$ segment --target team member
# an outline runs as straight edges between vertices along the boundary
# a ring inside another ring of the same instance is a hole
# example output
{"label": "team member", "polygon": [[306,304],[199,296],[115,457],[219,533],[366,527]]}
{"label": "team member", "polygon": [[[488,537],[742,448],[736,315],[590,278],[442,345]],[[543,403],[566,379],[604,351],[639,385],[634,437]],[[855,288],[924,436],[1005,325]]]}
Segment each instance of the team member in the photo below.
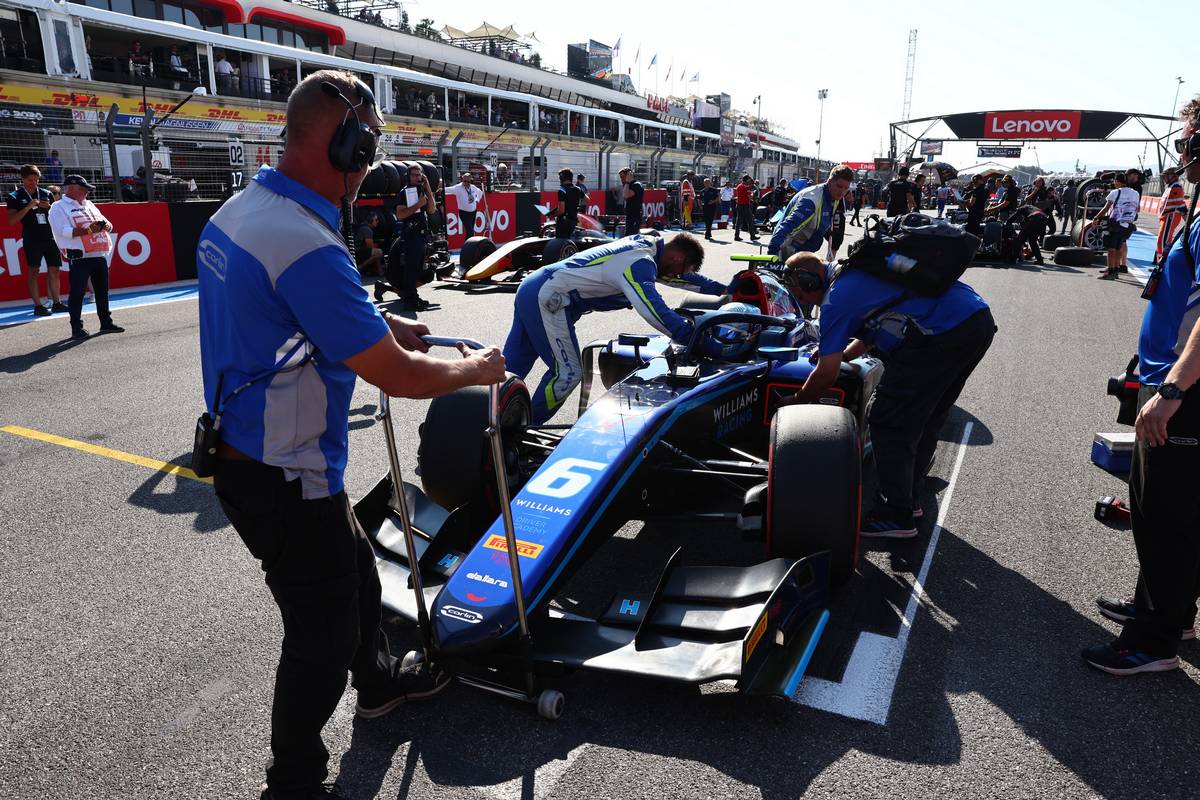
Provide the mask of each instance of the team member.
{"label": "team member", "polygon": [[381,301],[385,292],[392,291],[401,297],[403,311],[426,311],[433,305],[420,298],[417,292],[417,279],[424,265],[429,236],[429,225],[428,214],[436,211],[436,201],[428,180],[420,166],[413,164],[408,171],[408,184],[399,195],[399,200],[405,204],[396,206],[396,235],[402,243],[402,259],[389,258],[387,266],[387,283],[380,281],[375,283],[374,296],[377,301]]}
{"label": "team member", "polygon": [[753,182],[750,174],[744,174],[734,190],[735,213],[734,238],[737,242],[741,240],[740,234],[743,229],[747,231],[752,241],[757,241],[759,237],[755,229],[752,201],[754,196]]}
{"label": "team member", "polygon": [[478,202],[482,199],[483,191],[473,185],[473,178],[469,172],[463,172],[460,177],[460,183],[448,189],[447,193],[455,197],[457,204],[457,211],[464,237],[469,238],[475,235],[475,224]]}
{"label": "team member", "polygon": [[685,230],[690,230],[692,226],[692,212],[696,197],[696,193],[692,181],[695,178],[692,172],[685,174],[681,182],[680,187],[682,202],[682,210],[683,226]]}
{"label": "team member", "polygon": [[972,176],[970,187],[965,194],[964,202],[968,212],[965,227],[966,231],[982,238],[982,223],[988,202],[990,192],[983,178],[979,173]]}
{"label": "team member", "polygon": [[734,191],[727,177],[723,183],[720,190],[721,208],[721,214],[725,221],[729,221],[733,207]]}
{"label": "team member", "polygon": [[629,168],[624,168],[619,171],[619,176],[623,186],[623,196],[625,208],[625,235],[635,235],[642,227],[644,187]]}
{"label": "team member", "polygon": [[888,199],[885,215],[889,217],[902,215],[914,210],[913,196],[914,188],[912,183],[908,181],[909,168],[905,166],[899,169],[897,178],[887,184]]}
{"label": "team member", "polygon": [[925,194],[925,184],[927,176],[923,173],[915,176],[912,181],[914,206],[913,210],[918,212],[922,210]]}
{"label": "team member", "polygon": [[555,237],[560,238],[570,238],[578,223],[578,213],[581,197],[580,190],[573,184],[573,171],[569,169],[563,169],[559,171],[560,185],[557,198],[557,206],[549,211],[547,216],[555,220]]}
{"label": "team member", "polygon": [[1038,176],[1034,181],[1032,185],[1025,195],[1024,204],[1033,205],[1044,213],[1045,219],[1045,227],[1048,233],[1054,234],[1056,230],[1052,212],[1056,200],[1054,191],[1046,185],[1044,178]]}
{"label": "team member", "polygon": [[944,218],[944,209],[951,195],[951,190],[949,186],[943,183],[938,186],[936,191],[937,215],[938,220]]}
{"label": "team member", "polygon": [[[1083,659],[1092,666],[1118,676],[1177,668],[1179,640],[1195,637],[1196,599],[1200,591],[1200,505],[1196,502],[1195,476],[1200,473],[1200,388],[1200,268],[1200,223],[1197,219],[1168,251],[1157,289],[1152,293],[1143,317],[1138,346],[1140,369],[1139,411],[1135,426],[1137,439],[1129,479],[1133,536],[1140,567],[1134,597],[1128,600],[1101,598],[1097,601],[1103,616],[1125,624],[1116,641],[1084,650]],[[1182,110],[1183,133],[1177,144],[1189,182],[1200,183],[1200,99],[1198,95]]]}
{"label": "team member", "polygon": [[853,170],[845,165],[840,165],[831,170],[827,182],[807,187],[796,193],[785,208],[783,217],[776,226],[767,249],[768,254],[777,255],[784,261],[796,252],[817,250],[833,226],[835,212],[841,207],[853,176]]}
{"label": "team member", "polygon": [[112,238],[109,234],[114,227],[87,197],[88,192],[95,188],[79,175],[68,175],[63,182],[65,197],[54,203],[49,210],[48,219],[56,243],[69,260],[70,280],[69,313],[73,339],[88,339],[90,334],[84,329],[81,318],[84,295],[90,280],[100,324],[100,331],[106,333],[119,333],[125,330],[113,322],[109,309],[109,277],[108,258],[113,246]]}
{"label": "team member", "polygon": [[712,225],[718,211],[720,193],[710,178],[704,178],[699,198],[705,226],[705,239],[712,241]]}
{"label": "team member", "polygon": [[864,186],[860,184],[853,190],[853,216],[849,223],[857,226],[862,227],[862,223],[860,219],[860,212],[867,199],[867,192]]}
{"label": "team member", "polygon": [[911,297],[903,287],[856,269],[844,269],[830,282],[822,265],[798,254],[787,261],[788,265],[809,269],[821,279],[819,288],[796,293],[801,303],[821,303],[821,333],[816,367],[792,402],[816,402],[836,380],[842,360],[853,360],[871,348],[887,356],[887,368],[875,394],[868,421],[876,465],[879,497],[876,506],[861,522],[862,536],[908,538],[916,535],[914,518],[922,513],[918,500],[926,468],[932,461],[940,431],[966,382],[990,346],[996,329],[988,304],[969,286],[957,281],[942,297]]}
{"label": "team member", "polygon": [[377,246],[374,236],[380,221],[379,213],[370,210],[356,232],[355,253],[356,263],[360,272],[365,275],[379,275],[381,271],[383,253],[381,248]]}
{"label": "team member", "polygon": [[[288,99],[286,145],[278,170],[263,165],[254,181],[217,211],[204,230],[199,250],[200,338],[205,397],[210,412],[220,403],[222,441],[213,484],[222,507],[250,552],[261,562],[267,585],[282,614],[284,639],[277,671],[272,716],[272,752],[263,799],[341,797],[323,786],[329,758],[320,734],[343,694],[348,668],[357,694],[356,714],[367,719],[387,714],[404,701],[430,695],[445,686],[447,678],[430,667],[399,668],[381,628],[380,585],[370,543],[357,522],[344,489],[349,408],[357,375],[394,396],[430,398],[464,386],[489,384],[504,378],[504,361],[495,347],[451,361],[422,356],[425,326],[381,314],[369,301],[338,229],[339,201],[352,202],[368,169],[382,123],[369,88],[347,72],[318,71],[301,82]],[[330,142],[344,121],[354,124],[359,142],[370,136],[369,146],[354,144],[354,164],[333,165]]]}
{"label": "team member", "polygon": [[1017,208],[1009,218],[1009,223],[1020,224],[1020,242],[1028,247],[1037,265],[1044,265],[1044,261],[1041,251],[1041,242],[1047,231],[1047,223],[1050,213],[1030,204],[1026,204]]}
{"label": "team member", "polygon": [[1118,173],[1112,177],[1116,187],[1107,194],[1104,207],[1083,229],[1084,235],[1104,219],[1108,219],[1104,241],[1107,257],[1107,266],[1100,276],[1100,279],[1115,279],[1121,268],[1121,258],[1124,245],[1135,229],[1135,223],[1140,205],[1140,195],[1134,190],[1128,187],[1126,175]]}
{"label": "team member", "polygon": [[1159,227],[1153,264],[1157,265],[1161,262],[1164,252],[1170,247],[1178,227],[1187,214],[1187,200],[1182,183],[1178,179],[1178,171],[1173,167],[1166,167],[1161,174],[1165,189],[1161,201],[1162,205],[1159,211]]}
{"label": "team member", "polygon": [[[9,225],[22,224],[22,243],[26,264],[26,280],[35,316],[48,316],[55,312],[64,312],[69,309],[60,301],[60,270],[62,263],[58,247],[54,239],[48,217],[48,213],[53,201],[51,193],[46,188],[39,188],[40,170],[35,165],[27,164],[20,168],[21,185],[7,196],[7,220]],[[48,310],[42,303],[38,283],[40,271],[43,261],[47,267],[47,291],[52,304]]]}
{"label": "team member", "polygon": [[581,173],[576,175],[576,186],[581,193],[585,204],[587,200],[588,188],[585,181],[585,176]]}
{"label": "team member", "polygon": [[1001,221],[1006,221],[1019,205],[1019,196],[1014,179],[1009,175],[1005,175],[1001,180],[996,199],[984,212],[984,216],[995,216]]}
{"label": "team member", "polygon": [[1069,232],[1071,227],[1071,220],[1075,212],[1077,188],[1075,180],[1068,180],[1060,195],[1060,220],[1063,224],[1064,231]]}
{"label": "team member", "polygon": [[661,297],[654,283],[663,278],[676,278],[702,293],[717,295],[725,293],[725,285],[697,274],[705,256],[699,242],[689,234],[681,232],[665,243],[659,236],[633,235],[584,252],[534,271],[521,282],[515,298],[513,324],[503,349],[510,371],[525,378],[539,357],[549,368],[532,397],[534,425],[545,423],[554,414],[582,378],[581,356],[573,326],[583,313],[631,307],[654,328],[678,341],[685,341],[692,329],[690,320],[674,312]]}

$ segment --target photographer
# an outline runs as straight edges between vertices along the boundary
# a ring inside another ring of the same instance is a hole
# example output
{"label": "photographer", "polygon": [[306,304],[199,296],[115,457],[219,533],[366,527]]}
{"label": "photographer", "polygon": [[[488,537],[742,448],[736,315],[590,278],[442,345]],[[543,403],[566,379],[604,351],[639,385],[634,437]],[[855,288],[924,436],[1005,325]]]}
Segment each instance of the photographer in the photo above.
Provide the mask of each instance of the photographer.
{"label": "photographer", "polygon": [[1103,279],[1115,279],[1121,268],[1122,256],[1127,240],[1133,233],[1140,205],[1140,195],[1134,190],[1128,187],[1126,176],[1119,173],[1113,176],[1115,187],[1105,198],[1105,205],[1098,214],[1083,227],[1082,241],[1090,229],[1107,220],[1104,239],[1107,257],[1107,267],[1098,278]]}
{"label": "photographer", "polygon": [[374,292],[375,301],[381,301],[385,292],[390,291],[400,296],[403,311],[427,311],[434,305],[423,300],[417,295],[417,282],[424,264],[430,235],[429,214],[436,212],[436,202],[427,177],[419,165],[413,164],[408,168],[408,185],[401,191],[395,211],[397,220],[396,237],[402,244],[402,259],[389,258],[387,266],[388,283],[376,282]]}

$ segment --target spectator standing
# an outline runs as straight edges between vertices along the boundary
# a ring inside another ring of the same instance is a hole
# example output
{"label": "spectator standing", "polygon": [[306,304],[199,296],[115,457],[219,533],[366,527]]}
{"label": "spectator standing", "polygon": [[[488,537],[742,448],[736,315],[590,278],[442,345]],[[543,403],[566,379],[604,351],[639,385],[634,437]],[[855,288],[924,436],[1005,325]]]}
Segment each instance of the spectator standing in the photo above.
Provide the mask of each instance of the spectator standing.
{"label": "spectator standing", "polygon": [[682,203],[682,210],[683,226],[685,230],[690,230],[692,226],[692,212],[696,197],[696,193],[692,181],[694,177],[693,173],[689,172],[684,175],[680,185],[680,191]]}
{"label": "spectator standing", "polygon": [[[21,185],[7,196],[7,220],[9,225],[20,223],[22,230],[22,245],[25,257],[27,286],[33,305],[34,316],[49,316],[53,313],[67,311],[68,307],[62,304],[60,294],[60,269],[62,265],[58,247],[54,239],[49,219],[49,212],[53,199],[50,190],[39,187],[40,171],[35,165],[27,164],[20,168]],[[47,292],[51,301],[51,306],[48,310],[42,303],[38,284],[41,266],[45,262],[47,269]]]}
{"label": "spectator standing", "polygon": [[708,178],[703,178],[703,186],[699,195],[699,199],[705,226],[705,239],[712,241],[712,225],[720,205],[720,192],[713,184],[712,180]]}
{"label": "spectator standing", "polygon": [[186,81],[189,77],[188,70],[179,54],[176,46],[172,45],[169,49],[169,67],[173,80],[172,89],[179,90],[181,86],[181,81]]}
{"label": "spectator standing", "polygon": [[771,199],[772,216],[777,211],[781,209],[786,205],[787,199],[787,183],[781,179],[775,186],[772,192]]}
{"label": "spectator standing", "polygon": [[1019,206],[1019,193],[1016,187],[1015,182],[1011,175],[1006,175],[1002,180],[994,203],[989,206],[984,213],[987,216],[995,216],[1001,221],[1006,221],[1010,214]]}
{"label": "spectator standing", "polygon": [[380,219],[378,212],[372,210],[366,214],[363,224],[359,226],[355,236],[355,249],[356,265],[362,275],[377,276],[381,274],[383,253],[374,238]]}
{"label": "spectator standing", "polygon": [[[1195,292],[1200,281],[1200,221],[1188,220],[1188,227],[1167,252],[1160,279],[1144,311],[1138,346],[1140,385],[1138,399],[1141,407],[1135,423],[1136,441],[1129,478],[1132,532],[1140,569],[1132,598],[1097,598],[1100,614],[1125,626],[1113,642],[1085,649],[1082,655],[1087,664],[1118,676],[1177,668],[1180,640],[1195,638],[1196,601],[1200,585],[1200,506],[1196,502],[1195,477],[1200,471],[1200,388],[1196,388],[1200,372],[1200,300]],[[1200,95],[1183,107],[1181,137],[1177,142],[1187,179],[1200,183]]]}
{"label": "spectator standing", "polygon": [[914,187],[908,179],[909,170],[906,166],[900,168],[897,178],[888,183],[886,190],[888,194],[887,204],[885,213],[887,217],[899,216],[910,212],[913,208],[913,199]]}
{"label": "spectator standing", "polygon": [[460,177],[460,183],[446,190],[456,199],[459,219],[464,237],[469,238],[475,235],[475,225],[478,202],[483,198],[483,191],[473,185],[473,176],[468,172],[463,172]]}
{"label": "spectator standing", "polygon": [[730,183],[729,179],[725,179],[720,190],[721,213],[724,219],[728,222],[733,205],[734,191]]}
{"label": "spectator standing", "polygon": [[752,241],[757,241],[759,237],[755,229],[752,203],[754,196],[753,182],[750,174],[745,174],[734,191],[735,213],[734,239],[738,241],[742,240],[740,234],[743,229],[747,231]]}
{"label": "spectator standing", "polygon": [[1099,279],[1114,279],[1120,271],[1123,248],[1134,229],[1140,203],[1140,195],[1127,185],[1126,175],[1118,173],[1113,179],[1116,186],[1106,197],[1104,206],[1098,214],[1084,226],[1083,235],[1102,220],[1107,219],[1104,241],[1107,255],[1107,265]]}
{"label": "spectator standing", "polygon": [[108,258],[112,248],[111,224],[86,196],[94,187],[79,175],[67,175],[63,183],[65,197],[51,205],[48,217],[55,241],[69,261],[70,279],[69,312],[73,339],[86,339],[91,336],[83,327],[81,318],[84,294],[90,281],[92,286],[101,333],[119,333],[125,330],[114,323],[109,310],[109,279]]}
{"label": "spectator standing", "polygon": [[623,185],[623,195],[625,210],[625,236],[637,234],[643,223],[643,209],[644,187],[638,180],[630,168],[623,168],[618,172]]}
{"label": "spectator standing", "polygon": [[1154,260],[1155,265],[1160,263],[1164,254],[1169,248],[1174,239],[1177,227],[1185,219],[1188,207],[1183,185],[1178,179],[1178,173],[1175,167],[1166,167],[1161,174],[1164,190],[1159,215],[1159,227]]}
{"label": "spectator standing", "polygon": [[951,188],[947,185],[943,183],[936,188],[937,219],[943,219],[946,205],[951,196]]}
{"label": "spectator standing", "polygon": [[61,184],[64,176],[62,162],[59,157],[59,152],[56,150],[52,150],[44,162],[46,167],[44,176],[47,181],[52,184]]}
{"label": "spectator standing", "polygon": [[547,216],[555,219],[555,238],[570,238],[578,223],[578,211],[580,200],[580,192],[573,182],[573,170],[565,168],[559,171],[560,187],[558,191],[556,207],[550,210]]}

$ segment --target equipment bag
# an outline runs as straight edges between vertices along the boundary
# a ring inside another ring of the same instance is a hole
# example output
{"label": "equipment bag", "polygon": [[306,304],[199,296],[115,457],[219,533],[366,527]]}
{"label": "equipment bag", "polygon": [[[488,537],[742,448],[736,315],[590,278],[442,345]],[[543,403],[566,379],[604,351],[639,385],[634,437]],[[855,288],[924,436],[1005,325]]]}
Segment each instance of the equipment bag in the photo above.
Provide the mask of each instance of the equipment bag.
{"label": "equipment bag", "polygon": [[966,271],[980,245],[979,238],[956,227],[938,222],[929,216],[914,213],[889,219],[872,218],[868,223],[863,239],[851,246],[842,268],[857,269],[901,285],[914,294],[930,297],[940,296]]}

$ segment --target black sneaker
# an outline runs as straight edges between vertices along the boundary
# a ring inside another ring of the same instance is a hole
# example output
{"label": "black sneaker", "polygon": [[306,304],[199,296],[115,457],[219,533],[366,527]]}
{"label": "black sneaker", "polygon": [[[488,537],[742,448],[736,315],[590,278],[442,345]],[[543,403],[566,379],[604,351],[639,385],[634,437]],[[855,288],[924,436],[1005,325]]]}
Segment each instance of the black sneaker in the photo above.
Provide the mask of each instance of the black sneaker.
{"label": "black sneaker", "polygon": [[101,325],[99,329],[101,333],[121,333],[126,332],[124,328],[112,322]]}
{"label": "black sneaker", "polygon": [[385,293],[388,289],[388,285],[380,281],[378,281],[374,284],[373,295],[376,302],[381,302]]}
{"label": "black sneaker", "polygon": [[260,796],[260,800],[349,800],[349,795],[344,794],[335,783],[325,783],[312,788],[297,791],[277,792],[269,787],[264,788]]}
{"label": "black sneaker", "polygon": [[[1133,598],[1124,599],[1109,597],[1097,597],[1096,603],[1101,615],[1110,620],[1121,624],[1125,624],[1136,616],[1136,607]],[[1196,630],[1194,626],[1182,629],[1180,638],[1184,641],[1196,639]]]}
{"label": "black sneaker", "polygon": [[450,675],[440,668],[423,663],[419,663],[403,670],[389,686],[382,690],[371,691],[359,690],[355,712],[357,716],[364,719],[373,719],[384,716],[406,701],[429,697],[439,692],[447,686],[451,679]]}
{"label": "black sneaker", "polygon": [[68,306],[60,302],[56,302],[58,303],[53,303],[50,310],[54,313],[65,313],[69,311]]}
{"label": "black sneaker", "polygon": [[1115,644],[1107,644],[1088,648],[1081,653],[1086,663],[1096,668],[1114,675],[1127,676],[1143,672],[1160,672],[1178,668],[1179,660],[1177,656],[1162,657],[1131,649],[1120,648]]}
{"label": "black sneaker", "polygon": [[886,516],[873,512],[863,519],[860,531],[861,536],[879,538],[912,538],[916,536],[917,532],[911,513],[905,518],[899,518],[901,516],[888,511]]}
{"label": "black sneaker", "polygon": [[71,338],[77,340],[85,340],[90,338],[92,336],[86,330],[81,328],[72,332]]}
{"label": "black sneaker", "polygon": [[36,317],[44,317],[52,315],[52,311],[41,304],[37,304],[33,306],[33,312]]}

